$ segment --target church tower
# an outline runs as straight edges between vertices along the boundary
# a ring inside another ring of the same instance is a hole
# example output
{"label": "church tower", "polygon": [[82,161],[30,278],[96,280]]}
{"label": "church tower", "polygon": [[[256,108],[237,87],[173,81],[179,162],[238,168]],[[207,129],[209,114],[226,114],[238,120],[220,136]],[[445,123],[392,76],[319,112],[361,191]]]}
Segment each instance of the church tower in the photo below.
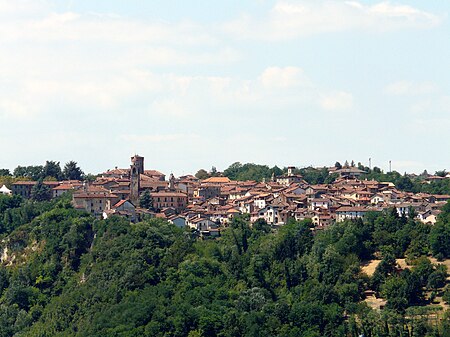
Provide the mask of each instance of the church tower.
{"label": "church tower", "polygon": [[144,174],[144,157],[142,157],[138,155],[134,155],[131,159],[132,166],[134,165],[137,169],[139,174]]}
{"label": "church tower", "polygon": [[144,157],[136,155],[131,157],[130,176],[130,200],[136,207],[139,201],[140,181],[140,175],[144,173]]}

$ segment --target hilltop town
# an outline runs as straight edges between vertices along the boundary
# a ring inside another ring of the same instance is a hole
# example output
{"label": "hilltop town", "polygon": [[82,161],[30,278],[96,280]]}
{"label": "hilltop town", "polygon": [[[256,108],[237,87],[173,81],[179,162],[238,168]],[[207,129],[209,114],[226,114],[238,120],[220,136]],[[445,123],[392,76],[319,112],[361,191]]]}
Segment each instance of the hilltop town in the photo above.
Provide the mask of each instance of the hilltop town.
{"label": "hilltop town", "polygon": [[[412,212],[414,217],[427,224],[434,224],[442,206],[450,199],[449,195],[407,192],[399,189],[394,183],[360,178],[366,173],[361,169],[350,165],[326,168],[336,178],[328,184],[310,184],[300,175],[295,167],[290,167],[281,175],[273,174],[268,181],[234,181],[220,174],[202,179],[189,174],[176,178],[172,173],[167,180],[166,175],[158,171],[145,169],[143,157],[136,155],[131,158],[130,168],[114,168],[100,174],[92,182],[76,180],[42,182],[52,190],[52,197],[57,197],[67,192],[71,192],[73,205],[78,209],[83,210],[99,218],[107,218],[113,215],[123,216],[134,222],[146,218],[164,218],[180,227],[187,226],[196,230],[203,236],[219,236],[221,231],[236,215],[247,214],[252,223],[261,218],[274,227],[283,225],[291,218],[297,220],[311,219],[313,229],[323,229],[335,222],[341,222],[347,219],[362,218],[367,212],[379,212],[389,208],[395,208],[400,216],[410,216]],[[16,181],[12,186],[12,191],[4,187],[1,193],[17,194],[25,198],[30,198],[35,181]],[[449,176],[439,177],[430,175],[426,180],[449,179]]]}

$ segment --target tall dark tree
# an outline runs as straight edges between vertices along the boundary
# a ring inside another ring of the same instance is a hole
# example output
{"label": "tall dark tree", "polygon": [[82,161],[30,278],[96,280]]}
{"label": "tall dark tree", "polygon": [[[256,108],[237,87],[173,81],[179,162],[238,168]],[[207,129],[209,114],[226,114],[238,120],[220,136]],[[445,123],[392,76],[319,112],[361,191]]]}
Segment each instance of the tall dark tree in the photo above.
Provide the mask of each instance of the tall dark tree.
{"label": "tall dark tree", "polygon": [[445,169],[443,170],[437,171],[436,170],[435,175],[441,177],[445,177],[447,174],[446,170]]}
{"label": "tall dark tree", "polygon": [[0,169],[0,176],[11,176],[11,174],[9,169]]}
{"label": "tall dark tree", "polygon": [[33,187],[31,191],[31,198],[35,201],[43,201],[50,200],[51,198],[51,190],[49,186],[43,183],[42,179],[40,179]]}
{"label": "tall dark tree", "polygon": [[74,161],[69,161],[69,162],[65,164],[63,171],[63,175],[65,179],[70,180],[82,180],[84,176],[84,172],[82,171],[80,167],[78,167],[76,162]]}
{"label": "tall dark tree", "polygon": [[149,190],[145,190],[145,191],[141,196],[139,200],[140,207],[147,209],[153,209],[153,200]]}
{"label": "tall dark tree", "polygon": [[210,176],[212,177],[216,177],[218,174],[217,168],[214,166],[213,165],[210,171]]}
{"label": "tall dark tree", "polygon": [[46,163],[43,168],[42,174],[42,178],[52,177],[58,180],[62,179],[63,177],[62,171],[59,162],[51,161],[46,161]]}

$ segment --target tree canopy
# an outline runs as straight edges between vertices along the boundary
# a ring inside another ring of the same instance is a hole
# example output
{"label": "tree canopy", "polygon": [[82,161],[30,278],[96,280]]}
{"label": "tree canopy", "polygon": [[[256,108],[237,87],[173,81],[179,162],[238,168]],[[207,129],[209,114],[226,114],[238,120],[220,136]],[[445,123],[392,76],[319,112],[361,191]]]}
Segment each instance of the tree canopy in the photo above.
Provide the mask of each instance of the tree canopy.
{"label": "tree canopy", "polygon": [[[189,231],[184,231],[162,219],[152,219],[134,224],[119,216],[100,221],[86,213],[74,210],[68,197],[42,202],[24,200],[16,196],[0,196],[0,211],[2,263],[0,267],[0,336],[276,336],[383,337],[406,336],[448,336],[449,317],[443,314],[440,320],[421,320],[416,317],[426,317],[426,290],[441,291],[446,282],[447,271],[442,267],[431,263],[426,255],[433,249],[433,228],[410,219],[400,217],[392,211],[370,214],[363,220],[345,221],[313,234],[310,221],[290,221],[279,229],[272,228],[262,219],[251,225],[248,216],[235,217],[218,240],[200,240]],[[364,300],[367,289],[372,289],[387,300],[386,308],[381,311],[371,309]],[[360,263],[381,253],[384,257],[371,278],[361,272]],[[411,267],[402,271],[398,266],[395,258],[414,256]],[[448,224],[448,205],[438,221]]]}
{"label": "tree canopy", "polygon": [[[53,161],[46,161],[45,165],[27,166],[17,166],[14,170],[12,175],[16,178],[27,178],[36,181],[41,180],[83,180],[85,177],[84,173],[75,161],[70,161],[66,163],[63,170],[62,170],[59,162]],[[3,175],[7,176],[9,171],[10,170],[0,170],[0,177]],[[1,174],[2,172],[6,174]]]}
{"label": "tree canopy", "polygon": [[270,168],[266,165],[261,165],[250,163],[242,164],[239,162],[231,164],[228,168],[224,170],[223,175],[233,180],[238,180],[242,181],[247,180],[262,181],[264,180],[269,181],[273,175],[277,176],[281,176],[284,172],[276,166]]}
{"label": "tree canopy", "polygon": [[65,179],[70,180],[83,180],[84,176],[84,172],[83,172],[75,161],[70,161],[65,164],[65,165],[62,173]]}

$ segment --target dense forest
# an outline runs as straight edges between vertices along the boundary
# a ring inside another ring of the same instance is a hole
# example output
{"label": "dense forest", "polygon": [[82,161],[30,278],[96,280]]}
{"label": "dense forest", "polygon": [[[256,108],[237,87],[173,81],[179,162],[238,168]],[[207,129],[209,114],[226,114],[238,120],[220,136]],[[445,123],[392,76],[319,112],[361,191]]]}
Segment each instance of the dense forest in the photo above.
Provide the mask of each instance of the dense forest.
{"label": "dense forest", "polygon": [[[432,227],[398,215],[395,211],[369,214],[364,220],[352,221],[332,225],[329,229],[317,232],[311,230],[309,221],[291,222],[276,230],[260,220],[251,226],[245,216],[236,218],[217,240],[200,240],[194,232],[180,229],[160,218],[134,224],[117,217],[106,220],[97,220],[72,208],[68,197],[48,202],[32,202],[0,195],[1,260],[0,275],[0,336],[301,336],[355,336],[378,337],[403,336],[450,336],[450,319],[442,307],[431,303],[436,295],[450,301],[450,293],[446,287],[447,270],[444,265],[432,264],[427,256],[435,255],[440,261],[450,257],[450,205],[446,206],[437,224]],[[372,309],[364,300],[369,290],[388,301],[381,311]],[[371,277],[361,272],[361,264],[375,257],[382,260]],[[396,263],[396,258],[406,257],[411,267],[402,269]]]}

